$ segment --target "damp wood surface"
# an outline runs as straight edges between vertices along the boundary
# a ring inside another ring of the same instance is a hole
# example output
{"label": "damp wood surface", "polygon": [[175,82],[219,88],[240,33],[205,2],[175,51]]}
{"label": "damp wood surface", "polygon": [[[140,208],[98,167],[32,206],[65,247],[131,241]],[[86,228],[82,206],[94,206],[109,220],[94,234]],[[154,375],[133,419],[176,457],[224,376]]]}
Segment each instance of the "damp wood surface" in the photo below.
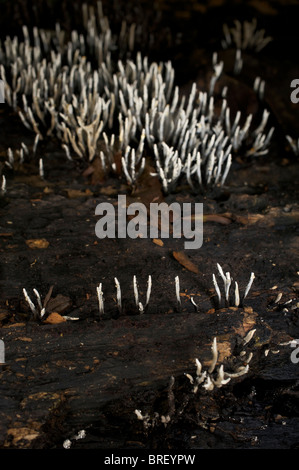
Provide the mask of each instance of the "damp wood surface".
{"label": "damp wood surface", "polygon": [[[1,445],[5,448],[60,448],[65,439],[74,435],[81,429],[87,429],[87,438],[74,442],[74,447],[91,448],[121,447],[156,448],[183,445],[187,448],[293,446],[298,442],[296,410],[298,366],[290,361],[291,349],[287,342],[298,336],[297,310],[283,312],[282,302],[298,298],[296,228],[298,221],[297,203],[293,199],[295,192],[278,193],[285,177],[290,185],[295,169],[291,163],[282,170],[279,164],[262,162],[261,169],[272,178],[276,174],[276,186],[264,193],[253,184],[239,191],[237,183],[221,202],[206,198],[204,206],[206,216],[203,246],[198,250],[184,250],[184,239],[164,239],[161,245],[150,239],[96,239],[94,229],[97,218],[94,214],[96,203],[109,200],[116,203],[118,193],[107,184],[106,189],[87,185],[81,181],[74,186],[57,181],[51,186],[47,180],[36,186],[21,180],[16,182],[2,209],[1,249],[2,271],[1,337],[5,342],[7,364],[1,367]],[[211,346],[214,336],[224,348],[218,364],[229,361],[239,340],[254,327],[257,332],[249,347],[253,357],[249,373],[222,388],[215,394],[207,392],[194,396],[185,373],[194,374],[196,357],[206,365],[211,359]],[[243,308],[219,310],[212,280],[218,262],[239,284],[242,294],[253,270],[256,278]],[[145,432],[134,413],[135,408],[150,413],[167,414],[167,387],[171,375],[176,379],[174,390],[177,410],[189,399],[182,415],[178,414],[166,428],[160,424]],[[22,295],[23,286],[32,295],[32,289],[37,288],[44,299],[53,285],[48,312],[80,319],[51,324],[30,320],[30,310]],[[148,311],[140,316],[134,303],[133,275],[138,279],[140,300],[144,302],[148,276],[152,275],[153,285]],[[96,286],[102,282],[105,300],[105,312],[99,316]],[[118,278],[122,291],[123,311],[118,313],[114,277]],[[175,300],[175,276],[180,278],[180,309]],[[190,201],[190,194],[169,197]],[[283,296],[279,305],[273,304],[280,291]],[[250,171],[256,176],[256,168],[246,169],[247,178]],[[278,439],[282,430],[287,434],[285,440]],[[196,313],[191,296],[199,308]]]}
{"label": "damp wood surface", "polygon": [[[3,329],[2,334],[6,344],[9,361],[1,372],[1,432],[3,447],[46,448],[58,448],[63,436],[76,434],[76,430],[85,429],[88,436],[83,444],[100,448],[127,447],[148,448],[152,445],[159,448],[155,440],[160,433],[167,446],[171,445],[177,430],[189,423],[190,429],[185,431],[186,446],[192,448],[192,433],[200,433],[201,426],[217,427],[219,421],[227,421],[221,408],[223,400],[230,402],[225,412],[241,405],[254,409],[247,395],[252,393],[252,384],[259,380],[272,387],[273,376],[279,386],[296,379],[296,367],[291,365],[285,348],[280,352],[279,361],[273,351],[279,342],[288,340],[288,335],[276,332],[259,318],[255,312],[247,308],[247,312],[240,309],[224,309],[218,313],[179,313],[136,316],[98,322],[79,322],[70,326],[66,323],[58,325],[15,324]],[[202,397],[193,395],[191,386],[183,373],[194,374],[195,365],[194,358],[200,357],[204,368],[211,364],[211,337],[217,336],[220,363],[227,362],[235,352],[238,342],[253,326],[256,330],[256,338],[248,348],[254,355],[252,370],[248,376],[245,391],[241,391],[239,400],[234,396],[237,392],[219,389],[217,394],[205,393]],[[172,431],[158,425],[152,437],[147,438],[134,413],[135,409],[163,415],[168,413],[167,386],[171,376],[175,377],[174,395],[176,409],[184,408],[183,404],[188,398],[183,417],[173,417]],[[272,410],[267,408],[265,400],[261,425],[267,423]],[[240,447],[251,441],[250,428],[238,443]],[[272,350],[266,359],[263,351],[270,345]],[[220,430],[219,443],[227,439]],[[195,440],[194,447],[203,445]],[[205,401],[211,402],[208,409]]]}
{"label": "damp wood surface", "polygon": [[[36,160],[7,175],[7,192],[0,200],[1,227],[0,232],[1,273],[0,294],[0,339],[4,340],[6,364],[0,366],[0,448],[62,449],[64,440],[71,439],[73,448],[177,449],[228,448],[299,448],[299,365],[292,363],[290,340],[299,337],[298,308],[290,309],[285,302],[298,302],[299,283],[298,265],[299,177],[298,158],[289,151],[284,135],[298,133],[298,106],[290,103],[290,80],[296,77],[298,66],[288,54],[284,62],[272,52],[272,56],[248,57],[247,62],[253,78],[262,70],[267,92],[264,100],[273,113],[276,131],[273,147],[268,155],[246,160],[241,157],[235,161],[224,188],[195,196],[185,186],[168,196],[162,196],[161,184],[144,182],[133,194],[120,178],[112,178],[99,183],[93,181],[86,164],[68,162],[56,142],[50,139],[40,143]],[[184,250],[184,239],[98,239],[95,234],[95,207],[102,202],[110,202],[117,208],[117,195],[126,193],[129,202],[173,201],[204,204],[203,245],[199,250]],[[195,395],[186,373],[195,377],[197,359],[206,367],[210,366],[212,340],[217,338],[219,356],[217,366],[223,363],[226,370],[240,364],[240,344],[252,328],[255,332],[245,351],[253,354],[248,373],[213,391],[201,390]],[[237,281],[243,294],[251,273],[255,272],[255,280],[244,304],[238,308],[218,304],[212,280],[213,273],[218,276],[217,263]],[[8,147],[19,148],[21,141],[32,146],[33,134],[25,129],[16,115],[7,106],[0,109],[0,153],[4,161]],[[35,287],[44,299],[50,291],[45,321],[35,321],[21,291],[24,287],[30,295]],[[223,76],[224,83],[236,88],[232,99],[238,109],[241,102],[247,110],[256,103],[241,77]],[[188,72],[193,71],[200,85],[206,82],[206,71],[193,70],[192,64],[200,60],[210,60],[210,52],[193,45],[193,49],[188,48]],[[141,303],[145,300],[148,276],[152,275],[152,290],[148,310],[141,315],[134,304],[133,275],[137,278]],[[105,312],[100,316],[96,289],[102,283],[105,301]],[[120,282],[123,305],[121,313],[117,307],[114,277]],[[136,408],[150,417],[148,429],[135,415]],[[44,160],[44,181],[38,175],[38,159],[41,155]],[[180,280],[180,307],[176,301],[175,276]],[[74,438],[83,428],[87,436],[79,441]],[[161,417],[171,413],[168,425],[161,424]],[[223,51],[224,61],[232,60],[230,53]],[[170,395],[169,386],[171,376],[175,379]],[[179,54],[176,63],[181,64],[183,59]],[[202,14],[213,15],[208,8]],[[196,312],[191,297],[199,308]],[[282,298],[275,304],[279,292]]]}

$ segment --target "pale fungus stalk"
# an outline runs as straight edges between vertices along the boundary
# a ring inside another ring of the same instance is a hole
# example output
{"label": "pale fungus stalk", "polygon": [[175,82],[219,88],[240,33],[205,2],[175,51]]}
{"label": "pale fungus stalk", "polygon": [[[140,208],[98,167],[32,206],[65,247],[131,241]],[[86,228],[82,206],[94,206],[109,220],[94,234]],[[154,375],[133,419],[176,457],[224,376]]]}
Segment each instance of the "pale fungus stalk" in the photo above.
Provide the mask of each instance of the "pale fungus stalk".
{"label": "pale fungus stalk", "polygon": [[120,284],[117,278],[114,278],[116,290],[117,302],[117,306],[120,313],[122,310],[122,306],[121,291]]}
{"label": "pale fungus stalk", "polygon": [[104,314],[104,300],[102,288],[102,283],[100,283],[96,290],[97,291],[98,303],[99,311],[100,315]]}
{"label": "pale fungus stalk", "polygon": [[179,278],[177,275],[175,278],[175,289],[177,304],[179,308],[181,306],[180,289],[180,285]]}

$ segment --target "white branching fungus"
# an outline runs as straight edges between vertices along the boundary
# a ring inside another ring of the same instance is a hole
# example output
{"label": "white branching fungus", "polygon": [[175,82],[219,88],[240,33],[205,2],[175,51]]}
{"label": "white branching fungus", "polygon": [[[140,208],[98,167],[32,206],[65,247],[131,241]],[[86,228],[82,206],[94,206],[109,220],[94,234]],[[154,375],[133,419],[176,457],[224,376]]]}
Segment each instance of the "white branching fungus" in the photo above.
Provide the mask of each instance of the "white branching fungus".
{"label": "white branching fungus", "polygon": [[209,373],[211,374],[214,370],[217,362],[218,356],[217,342],[216,337],[214,337],[211,349],[212,351],[212,361],[210,366],[208,370]]}
{"label": "white branching fungus", "polygon": [[37,150],[37,148],[40,138],[40,134],[36,134],[36,136],[34,140],[33,150],[33,154],[35,155]]}
{"label": "white branching fungus", "polygon": [[80,440],[85,438],[86,436],[86,432],[83,428],[82,430],[78,431],[77,435],[74,436],[75,441],[76,440]]}
{"label": "white branching fungus", "polygon": [[44,172],[43,159],[39,159],[39,174],[41,179],[44,179]]}
{"label": "white branching fungus", "polygon": [[237,281],[235,281],[235,306],[238,307],[239,307],[240,303],[239,289]]}
{"label": "white branching fungus", "polygon": [[161,422],[166,427],[171,420],[175,412],[175,401],[173,389],[175,381],[175,378],[171,375],[168,388],[168,413],[160,416],[156,411],[151,418],[147,412],[144,416],[141,411],[142,410],[136,409],[134,410],[135,416],[136,414],[138,420],[142,421],[145,429],[148,429],[149,427],[153,427]]}
{"label": "white branching fungus", "polygon": [[4,195],[6,192],[6,179],[5,175],[2,175],[1,190],[2,195]]}
{"label": "white branching fungus", "polygon": [[253,272],[252,271],[250,278],[250,279],[246,287],[243,299],[244,300],[247,296],[251,288],[253,282],[255,278],[255,276]]}
{"label": "white branching fungus", "polygon": [[147,414],[143,415],[141,411],[142,410],[135,409],[134,412],[138,420],[142,421],[143,423],[143,425],[146,430],[150,428],[155,426],[159,420],[160,416],[159,417],[159,413],[155,412],[152,418]]}
{"label": "white branching fungus", "polygon": [[225,276],[222,268],[219,263],[217,263],[217,267],[220,275],[221,276],[225,286],[226,283],[226,276]]}
{"label": "white branching fungus", "polygon": [[144,312],[144,307],[142,303],[140,301],[138,304],[138,309],[140,314],[143,314]]}
{"label": "white branching fungus", "polygon": [[214,384],[209,375],[208,375],[203,385],[203,388],[205,388],[205,390],[210,391],[214,389]]}
{"label": "white branching fungus", "polygon": [[[34,288],[33,291],[35,295],[37,302],[37,306],[35,305],[29,296],[25,288],[23,288],[23,292],[25,299],[29,306],[31,311],[32,311],[34,319],[38,320],[42,320],[44,317],[46,313],[46,304],[47,302],[42,303],[41,297],[37,289]],[[73,317],[66,315],[62,315],[62,319],[74,321],[75,320],[79,320],[79,318],[77,317]]]}
{"label": "white branching fungus", "polygon": [[80,440],[85,438],[86,436],[86,431],[83,429],[79,431],[78,432],[77,434],[73,436],[69,439],[64,440],[63,445],[63,446],[65,449],[69,449],[70,448],[72,444],[72,440]]}
{"label": "white branching fungus", "polygon": [[224,371],[224,367],[222,363],[221,365],[218,369],[218,374],[216,380],[213,380],[215,386],[219,388],[223,387],[222,386],[227,384],[231,379],[230,377],[226,378],[225,377]]}
{"label": "white branching fungus", "polygon": [[23,288],[23,292],[25,299],[29,306],[35,318],[37,316],[38,312],[36,307],[29,296],[25,288]]}
{"label": "white branching fungus", "polygon": [[[214,92],[216,82],[222,73],[223,64],[214,53],[212,60],[213,72],[208,91],[199,90],[197,84],[193,83],[188,94],[181,97],[175,82],[175,71],[170,61],[161,63],[151,62],[139,52],[133,55],[139,29],[136,24],[128,25],[123,22],[119,34],[112,34],[108,19],[103,15],[101,2],[96,10],[84,4],[82,8],[83,32],[72,31],[67,42],[65,33],[58,24],[52,33],[35,27],[31,33],[27,27],[23,27],[23,39],[7,37],[4,45],[0,44],[0,77],[4,81],[6,102],[18,111],[22,123],[36,135],[33,151],[35,155],[38,143],[45,135],[57,135],[68,159],[77,158],[91,161],[98,157],[107,174],[111,169],[116,173],[115,150],[121,154],[122,171],[129,185],[136,186],[145,166],[144,143],[148,144],[148,155],[154,162],[165,193],[173,191],[181,180],[185,180],[193,191],[204,191],[207,187],[222,186],[226,183],[233,160],[233,153],[244,148],[247,157],[267,154],[274,128],[265,133],[268,116],[266,110],[258,129],[251,130],[252,115],[243,117],[239,110],[232,121],[226,99],[227,89],[222,89],[222,104],[220,113],[216,112]],[[237,46],[235,65],[235,73],[240,73],[242,66],[241,50],[250,47],[260,50],[270,40],[260,31],[256,31],[256,20],[251,23],[245,22],[242,29],[241,23],[236,22],[234,30],[224,26],[224,46],[230,47],[234,42]],[[264,92],[264,85],[261,81],[254,84],[261,98]],[[118,127],[118,134],[106,135]],[[12,158],[6,164],[12,166]]]}
{"label": "white branching fungus", "polygon": [[67,159],[71,161],[73,160],[71,156],[69,146],[65,144],[62,144],[62,147],[65,151]]}
{"label": "white branching fungus", "polygon": [[135,303],[136,307],[139,308],[139,297],[137,281],[136,275],[134,275],[133,280],[133,287]]}
{"label": "white branching fungus", "polygon": [[23,288],[23,292],[25,299],[29,306],[32,312],[35,319],[42,319],[44,316],[46,311],[42,303],[41,297],[37,289],[34,288],[33,291],[36,297],[37,301],[37,306],[35,305],[29,296],[25,288]]}
{"label": "white branching fungus", "polygon": [[253,89],[261,101],[262,100],[263,100],[265,92],[265,81],[263,80],[258,76],[257,76],[254,82]]}
{"label": "white branching fungus", "polygon": [[[229,303],[229,292],[232,280],[229,272],[224,273],[221,266],[217,263],[217,267],[220,275],[221,276],[224,283],[225,297],[225,299],[228,306]],[[219,303],[220,305],[221,296],[219,288],[214,274],[213,275],[213,281],[218,297]]]}
{"label": "white branching fungus", "polygon": [[23,145],[22,147],[18,152],[19,156],[19,160],[20,164],[23,164],[24,162],[24,153],[25,151]]}
{"label": "white branching fungus", "polygon": [[76,321],[80,319],[78,317],[74,317],[67,315],[63,315],[62,317],[66,320]]}
{"label": "white branching fungus", "polygon": [[297,140],[288,135],[286,135],[286,139],[288,142],[290,146],[293,153],[297,156],[299,155],[299,137]]}
{"label": "white branching fungus", "polygon": [[150,298],[152,285],[152,280],[151,276],[148,276],[147,287],[146,297],[144,306],[143,304],[139,299],[139,295],[137,279],[135,275],[134,274],[133,281],[133,287],[135,304],[138,309],[139,313],[141,314],[145,312],[148,306]]}
{"label": "white branching fungus", "polygon": [[9,159],[5,162],[8,167],[12,169],[13,169],[14,165],[14,156],[13,152],[11,148],[8,148],[7,152],[8,158]]}
{"label": "white branching fungus", "polygon": [[159,177],[160,177],[163,189],[166,194],[172,191],[176,185],[181,175],[182,165],[181,160],[178,155],[178,151],[176,151],[168,146],[165,142],[162,142],[159,150],[157,145],[155,143],[153,148],[156,161],[156,165]]}
{"label": "white branching fungus", "polygon": [[[230,382],[232,378],[236,378],[246,374],[249,370],[249,364],[253,356],[253,352],[249,352],[247,359],[243,359],[247,351],[242,350],[238,357],[240,365],[234,365],[234,371],[230,372],[224,370],[224,364],[220,364],[216,370],[217,359],[218,359],[217,343],[216,336],[213,340],[211,348],[212,352],[212,359],[208,370],[203,370],[201,362],[197,359],[195,360],[196,370],[196,377],[194,378],[191,374],[187,373],[184,374],[188,379],[193,388],[193,394],[197,393],[200,385],[207,391],[211,391],[215,388],[220,388]],[[250,335],[243,339],[243,345],[246,346],[249,342],[256,330],[251,330]]]}
{"label": "white branching fungus", "polygon": [[255,333],[256,329],[253,329],[249,331],[249,332],[243,340],[243,345],[246,345],[252,338]]}
{"label": "white branching fungus", "polygon": [[253,354],[254,353],[250,352],[248,357],[249,358],[245,359],[245,363],[246,365],[249,364],[249,363],[252,359],[253,358]]}
{"label": "white branching fungus", "polygon": [[27,155],[29,155],[29,150],[27,146],[24,142],[21,142],[21,146],[23,150],[26,154]]}
{"label": "white branching fungus", "polygon": [[202,367],[202,365],[198,359],[195,359],[196,369],[196,375],[199,376],[201,375]]}
{"label": "white branching fungus", "polygon": [[147,285],[147,289],[146,298],[145,307],[147,307],[149,303],[151,293],[152,283],[152,278],[150,274],[148,277]]}
{"label": "white branching fungus", "polygon": [[[226,306],[230,306],[230,297],[229,293],[232,280],[231,276],[229,272],[224,273],[222,268],[218,262],[217,267],[219,274],[223,280],[225,296]],[[235,280],[234,301],[234,306],[239,307],[241,303],[238,283]],[[221,293],[215,276],[213,273],[213,282],[218,299],[218,305],[220,308],[221,302]],[[242,303],[247,296],[252,285],[253,281],[255,277],[254,273],[251,273],[250,279],[246,287],[245,292],[242,299]]]}
{"label": "white branching fungus", "polygon": [[223,70],[223,66],[224,64],[222,61],[218,63],[217,53],[214,53],[212,59],[214,71],[214,73],[211,78],[210,82],[209,95],[211,96],[213,95],[216,82],[220,76]]}
{"label": "white branching fungus", "polygon": [[261,51],[268,43],[272,41],[272,37],[268,36],[265,37],[265,29],[257,29],[257,21],[255,17],[251,22],[245,20],[242,24],[239,20],[234,20],[234,27],[230,28],[224,23],[223,28],[224,38],[221,43],[223,48],[226,49],[230,47],[235,47],[244,50],[251,49],[257,52]]}
{"label": "white branching fungus", "polygon": [[96,290],[97,292],[98,302],[99,312],[101,316],[104,312],[104,300],[102,288],[102,283],[100,283]]}
{"label": "white branching fungus", "polygon": [[142,420],[144,419],[144,417],[141,412],[140,410],[136,409],[135,409],[134,413],[136,414],[137,418],[137,419]]}
{"label": "white branching fungus", "polygon": [[117,302],[117,306],[120,313],[122,310],[122,306],[121,291],[120,284],[117,278],[114,278],[116,290]]}
{"label": "white branching fungus", "polygon": [[229,302],[229,292],[231,284],[231,280],[230,273],[228,272],[226,273],[225,288],[225,298],[227,302],[228,304]]}
{"label": "white branching fungus", "polygon": [[136,152],[134,148],[127,146],[127,148],[124,157],[122,157],[122,167],[128,184],[133,185],[135,184],[142,173],[144,169],[145,165],[145,157],[141,158],[141,162],[140,163],[139,168],[137,168],[140,158],[136,158]]}
{"label": "white branching fungus", "polygon": [[42,310],[43,306],[42,305],[41,298],[39,292],[38,293],[37,289],[34,288],[33,291],[37,299],[38,305],[40,310]]}
{"label": "white branching fungus", "polygon": [[236,51],[234,67],[234,74],[236,75],[240,74],[241,71],[243,66],[243,60],[241,55],[241,51],[242,50],[238,49]]}
{"label": "white branching fungus", "polygon": [[196,311],[198,311],[198,306],[194,300],[192,296],[190,298],[191,303],[194,305]]}
{"label": "white branching fungus", "polygon": [[176,298],[178,306],[181,306],[180,289],[180,285],[179,276],[176,276],[175,279],[175,288]]}
{"label": "white branching fungus", "polygon": [[65,439],[67,440],[64,440],[63,444],[63,448],[66,449],[70,449],[70,448],[72,444],[71,440],[69,439]]}
{"label": "white branching fungus", "polygon": [[190,374],[186,373],[183,374],[189,379],[189,380],[192,385],[194,384],[194,380],[192,376]]}
{"label": "white branching fungus", "polygon": [[234,378],[236,378],[244,375],[248,373],[249,367],[249,366],[247,363],[246,366],[240,366],[237,372],[232,373],[224,372],[225,377]]}

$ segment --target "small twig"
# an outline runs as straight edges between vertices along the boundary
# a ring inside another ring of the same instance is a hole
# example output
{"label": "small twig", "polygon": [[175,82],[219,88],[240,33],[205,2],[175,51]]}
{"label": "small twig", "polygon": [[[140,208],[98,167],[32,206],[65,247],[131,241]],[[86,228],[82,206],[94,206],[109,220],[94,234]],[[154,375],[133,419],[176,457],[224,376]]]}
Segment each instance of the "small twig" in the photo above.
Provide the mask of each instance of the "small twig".
{"label": "small twig", "polygon": [[176,295],[177,305],[180,310],[181,305],[180,290],[179,276],[176,276],[175,279],[175,287]]}

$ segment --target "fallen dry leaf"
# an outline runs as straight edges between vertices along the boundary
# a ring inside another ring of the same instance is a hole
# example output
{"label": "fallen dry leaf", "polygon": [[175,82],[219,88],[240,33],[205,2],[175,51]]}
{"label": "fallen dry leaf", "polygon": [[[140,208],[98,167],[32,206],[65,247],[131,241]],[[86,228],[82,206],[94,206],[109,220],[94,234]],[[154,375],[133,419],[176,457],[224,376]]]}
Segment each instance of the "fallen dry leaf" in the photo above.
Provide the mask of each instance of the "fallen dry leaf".
{"label": "fallen dry leaf", "polygon": [[18,445],[19,440],[24,441],[29,441],[29,442],[35,439],[39,436],[39,431],[33,428],[27,427],[18,427],[14,428],[11,428],[7,430],[7,434],[12,437],[12,441],[14,445]]}
{"label": "fallen dry leaf", "polygon": [[53,298],[49,298],[47,305],[47,311],[50,312],[55,312],[59,314],[63,314],[64,313],[72,306],[72,302],[70,298],[61,294],[58,294],[57,296]]}
{"label": "fallen dry leaf", "polygon": [[249,306],[248,307],[244,307],[244,312],[251,314],[253,313],[253,308]]}
{"label": "fallen dry leaf", "polygon": [[178,252],[174,251],[173,254],[174,258],[183,266],[190,271],[196,274],[199,274],[199,272],[198,268],[194,264],[187,256],[184,252]]}
{"label": "fallen dry leaf", "polygon": [[164,244],[162,240],[160,239],[153,238],[153,243],[155,243],[157,245],[162,247],[163,245],[164,247]]}
{"label": "fallen dry leaf", "polygon": [[[196,215],[195,214],[191,215],[191,221],[199,220],[203,219],[203,222],[216,222],[221,224],[226,225],[230,224],[232,222],[230,218],[229,217],[225,215],[211,214],[200,216],[202,215]],[[183,217],[183,219],[186,219],[188,217]]]}
{"label": "fallen dry leaf", "polygon": [[215,309],[213,308],[209,309],[206,313],[209,314],[214,314],[215,313]]}
{"label": "fallen dry leaf", "polygon": [[151,176],[151,173],[155,173],[155,168],[153,167],[146,161],[145,168],[141,176],[137,186],[134,191],[134,194],[128,198],[128,204],[136,201],[143,203],[149,212],[151,203],[160,203],[164,201],[164,198],[162,190],[162,185],[160,179],[156,176]]}
{"label": "fallen dry leaf", "polygon": [[45,187],[43,191],[45,194],[49,194],[53,193],[53,189],[52,189],[47,186],[48,187]]}
{"label": "fallen dry leaf", "polygon": [[51,299],[52,293],[54,286],[52,285],[49,290],[45,297],[43,307],[46,308],[50,299]]}
{"label": "fallen dry leaf", "polygon": [[231,223],[231,219],[222,215],[212,214],[208,214],[210,215],[204,215],[203,218],[203,222],[216,222],[225,225],[227,225]]}
{"label": "fallen dry leaf", "polygon": [[265,218],[265,216],[261,214],[247,214],[246,216],[234,215],[231,216],[235,222],[245,225],[251,225],[256,223]]}
{"label": "fallen dry leaf", "polygon": [[8,311],[2,311],[4,312],[0,312],[0,322],[9,316],[10,316],[10,312]]}
{"label": "fallen dry leaf", "polygon": [[119,192],[118,188],[114,187],[116,186],[108,185],[110,186],[104,186],[100,188],[100,194],[107,195],[107,196],[114,195],[118,194]]}
{"label": "fallen dry leaf", "polygon": [[45,239],[28,239],[30,240],[26,240],[26,243],[29,248],[33,249],[37,248],[38,249],[44,249],[48,247],[49,246],[49,242]]}
{"label": "fallen dry leaf", "polygon": [[245,336],[249,330],[253,329],[256,324],[256,318],[257,314],[255,314],[252,310],[252,313],[245,313],[243,318],[243,322],[237,327],[233,327],[234,332],[242,337],[246,337]]}
{"label": "fallen dry leaf", "polygon": [[13,324],[8,324],[1,327],[4,328],[9,328],[20,327],[24,327],[25,325],[25,323],[11,323]]}
{"label": "fallen dry leaf", "polygon": [[44,322],[44,323],[49,324],[58,324],[64,322],[66,322],[66,319],[64,318],[59,314],[55,312],[54,312],[50,314]]}
{"label": "fallen dry leaf", "polygon": [[101,159],[97,156],[95,158],[89,167],[83,172],[83,177],[87,177],[91,176],[91,184],[96,185],[94,184],[102,183],[105,181],[106,177],[106,172],[102,165]]}
{"label": "fallen dry leaf", "polygon": [[231,356],[232,351],[231,350],[231,345],[229,341],[217,341],[217,347],[219,356],[218,357],[218,363],[222,363],[224,360],[225,359]]}
{"label": "fallen dry leaf", "polygon": [[72,199],[73,198],[81,197],[92,196],[93,194],[88,188],[84,191],[72,189],[68,189],[67,192],[68,198]]}

